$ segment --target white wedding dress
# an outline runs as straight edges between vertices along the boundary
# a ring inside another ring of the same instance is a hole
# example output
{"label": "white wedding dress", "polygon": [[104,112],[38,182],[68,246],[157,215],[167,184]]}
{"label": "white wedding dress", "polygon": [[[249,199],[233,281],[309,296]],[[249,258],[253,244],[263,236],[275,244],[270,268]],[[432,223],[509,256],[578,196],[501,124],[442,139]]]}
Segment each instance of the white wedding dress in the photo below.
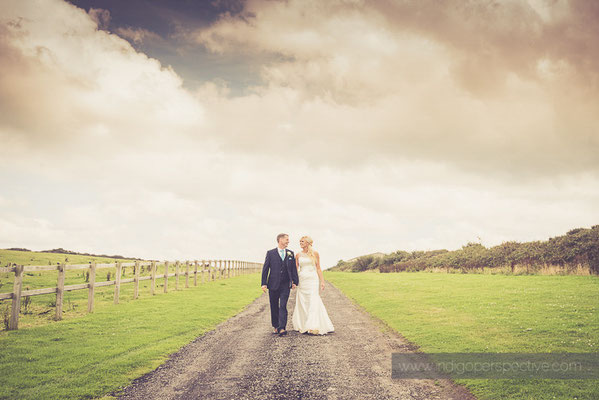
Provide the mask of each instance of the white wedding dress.
{"label": "white wedding dress", "polygon": [[319,293],[319,277],[314,262],[310,257],[303,254],[297,254],[299,265],[299,284],[296,289],[296,300],[292,320],[293,328],[301,333],[309,332],[322,335],[334,331],[334,327],[328,315]]}

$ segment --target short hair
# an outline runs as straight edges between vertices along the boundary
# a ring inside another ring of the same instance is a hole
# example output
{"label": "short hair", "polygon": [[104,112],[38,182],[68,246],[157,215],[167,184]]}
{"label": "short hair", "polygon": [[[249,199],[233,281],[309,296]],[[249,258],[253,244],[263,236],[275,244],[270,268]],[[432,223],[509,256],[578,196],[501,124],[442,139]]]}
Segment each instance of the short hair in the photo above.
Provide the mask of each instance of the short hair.
{"label": "short hair", "polygon": [[281,233],[277,235],[277,243],[278,243],[280,239],[286,236],[288,236],[288,234],[282,233]]}

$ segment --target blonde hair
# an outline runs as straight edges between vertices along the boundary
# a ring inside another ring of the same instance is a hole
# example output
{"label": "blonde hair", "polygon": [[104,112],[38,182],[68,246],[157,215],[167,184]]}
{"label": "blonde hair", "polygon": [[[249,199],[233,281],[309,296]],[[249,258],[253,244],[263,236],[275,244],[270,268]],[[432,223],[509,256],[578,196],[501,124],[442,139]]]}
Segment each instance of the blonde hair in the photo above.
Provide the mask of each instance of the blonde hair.
{"label": "blonde hair", "polygon": [[307,252],[308,256],[316,263],[316,258],[313,249],[312,250],[313,239],[308,236],[303,236],[299,241],[304,240],[308,243]]}

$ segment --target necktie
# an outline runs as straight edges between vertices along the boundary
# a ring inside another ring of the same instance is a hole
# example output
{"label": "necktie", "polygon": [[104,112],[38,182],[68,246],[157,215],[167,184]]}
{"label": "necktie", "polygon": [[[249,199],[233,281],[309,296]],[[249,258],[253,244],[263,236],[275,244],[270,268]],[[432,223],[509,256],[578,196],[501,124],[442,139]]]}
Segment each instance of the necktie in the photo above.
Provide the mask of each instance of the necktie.
{"label": "necktie", "polygon": [[283,261],[284,259],[284,250],[282,249],[279,250],[281,258]]}

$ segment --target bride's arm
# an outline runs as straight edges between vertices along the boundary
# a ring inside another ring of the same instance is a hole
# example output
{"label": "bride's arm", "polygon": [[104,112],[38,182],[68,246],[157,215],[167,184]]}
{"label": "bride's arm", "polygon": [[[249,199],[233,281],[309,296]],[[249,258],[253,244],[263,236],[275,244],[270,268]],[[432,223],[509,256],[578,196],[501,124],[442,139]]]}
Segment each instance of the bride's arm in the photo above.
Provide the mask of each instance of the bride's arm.
{"label": "bride's arm", "polygon": [[324,280],[323,273],[320,266],[320,260],[319,253],[316,251],[314,251],[314,253],[316,260],[316,265],[317,271],[320,281],[321,285],[321,289],[324,290]]}

